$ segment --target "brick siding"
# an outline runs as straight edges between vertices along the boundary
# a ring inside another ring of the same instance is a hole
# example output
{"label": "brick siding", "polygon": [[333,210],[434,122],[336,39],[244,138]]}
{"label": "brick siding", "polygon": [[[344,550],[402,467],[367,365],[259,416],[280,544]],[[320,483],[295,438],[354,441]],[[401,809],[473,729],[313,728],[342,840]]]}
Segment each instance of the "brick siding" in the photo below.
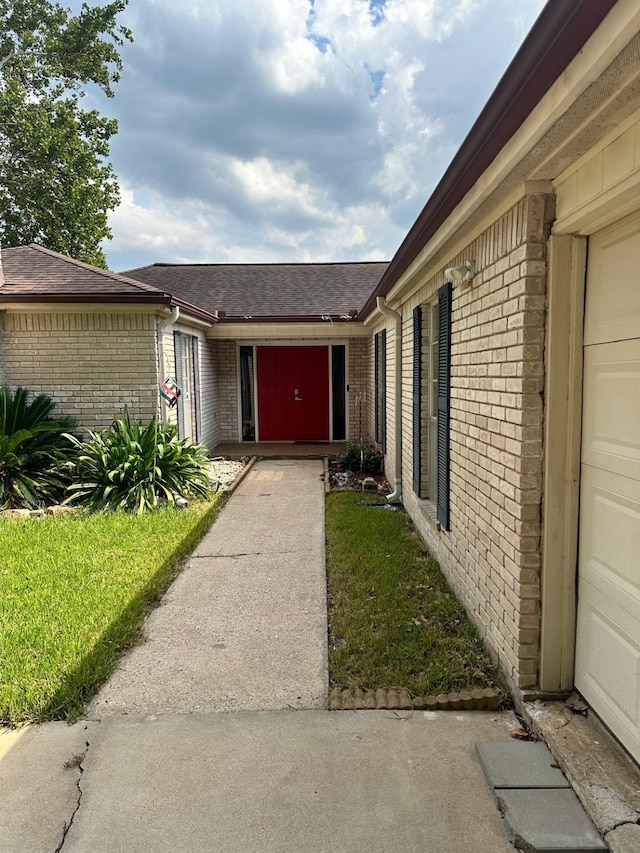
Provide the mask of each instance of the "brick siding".
{"label": "brick siding", "polygon": [[419,499],[412,490],[412,308],[436,299],[443,273],[426,283],[403,307],[403,473],[405,506],[489,645],[500,658],[510,681],[520,689],[537,684],[540,619],[540,547],[543,453],[543,404],[546,262],[546,244],[552,213],[552,197],[536,195],[524,198],[451,262],[452,266],[474,257],[479,269],[471,285],[455,283],[453,293],[451,375],[451,530],[447,532],[438,529],[430,502]]}
{"label": "brick siding", "polygon": [[1,319],[0,363],[2,367],[1,381],[12,388],[23,386],[35,394],[45,393],[57,403],[54,413],[74,417],[80,425],[96,431],[108,427],[114,418],[121,416],[126,405],[135,419],[148,420],[157,413],[156,341],[154,316],[147,314],[111,313],[7,313]]}
{"label": "brick siding", "polygon": [[371,397],[369,386],[369,370],[370,360],[369,356],[370,342],[368,338],[349,339],[348,348],[348,373],[347,382],[349,386],[348,399],[348,440],[359,441],[361,430],[365,439],[368,440],[370,433],[369,419],[371,407],[370,403]]}
{"label": "brick siding", "polygon": [[217,437],[218,442],[237,442],[239,438],[238,384],[237,347],[235,341],[212,340],[211,345],[211,353],[213,362],[216,406],[218,414],[216,423]]}

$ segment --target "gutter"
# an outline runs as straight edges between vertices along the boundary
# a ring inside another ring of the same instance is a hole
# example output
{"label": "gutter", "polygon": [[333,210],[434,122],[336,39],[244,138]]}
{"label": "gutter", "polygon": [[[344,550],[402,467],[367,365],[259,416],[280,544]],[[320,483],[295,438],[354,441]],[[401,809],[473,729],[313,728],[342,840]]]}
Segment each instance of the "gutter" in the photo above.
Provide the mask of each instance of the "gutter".
{"label": "gutter", "polygon": [[394,428],[395,432],[394,463],[394,491],[386,497],[389,503],[400,503],[402,496],[402,318],[400,314],[387,306],[384,296],[378,296],[376,300],[376,307],[384,315],[393,319],[395,324],[394,346],[395,344],[394,405]]}
{"label": "gutter", "polygon": [[216,315],[182,300],[160,291],[156,294],[150,293],[110,293],[106,294],[100,292],[86,293],[12,293],[12,284],[5,282],[0,292],[0,302],[5,302],[19,304],[65,304],[69,303],[86,304],[158,305],[168,307],[175,306],[181,308],[187,313],[208,327],[213,326],[217,321]]}
{"label": "gutter", "polygon": [[359,313],[358,319],[363,320],[375,309],[378,296],[386,296],[398,280],[407,270],[447,218],[467,194],[585,44],[615,5],[618,0],[549,0],[447,169],[445,173],[395,255],[376,288]]}
{"label": "gutter", "polygon": [[262,324],[267,323],[300,322],[298,323],[318,323],[323,322],[331,324],[336,323],[346,324],[360,321],[360,317],[357,312],[353,312],[342,314],[303,314],[299,315],[291,314],[261,315],[228,315],[222,311],[217,311],[214,315],[218,323],[231,324],[254,323]]}

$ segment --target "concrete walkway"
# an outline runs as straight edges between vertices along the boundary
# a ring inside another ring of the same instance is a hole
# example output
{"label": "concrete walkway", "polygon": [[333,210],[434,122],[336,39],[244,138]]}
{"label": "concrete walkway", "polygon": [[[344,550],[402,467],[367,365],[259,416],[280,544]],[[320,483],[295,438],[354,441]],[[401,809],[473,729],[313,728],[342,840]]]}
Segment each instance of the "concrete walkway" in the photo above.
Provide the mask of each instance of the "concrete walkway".
{"label": "concrete walkway", "polygon": [[131,653],[89,709],[88,719],[73,726],[52,723],[0,736],[0,852],[5,853],[201,853],[349,853],[362,849],[372,853],[510,853],[501,820],[473,749],[476,741],[507,741],[515,719],[509,714],[482,712],[331,712],[324,710],[327,691],[322,464],[281,460],[259,463],[241,485],[145,628],[146,642]]}
{"label": "concrete walkway", "polygon": [[243,481],[162,602],[145,623],[145,642],[133,649],[90,707],[88,717],[99,718],[111,713],[154,714],[241,710],[314,709],[327,707],[327,650],[323,464],[318,461],[275,460],[257,464]]}

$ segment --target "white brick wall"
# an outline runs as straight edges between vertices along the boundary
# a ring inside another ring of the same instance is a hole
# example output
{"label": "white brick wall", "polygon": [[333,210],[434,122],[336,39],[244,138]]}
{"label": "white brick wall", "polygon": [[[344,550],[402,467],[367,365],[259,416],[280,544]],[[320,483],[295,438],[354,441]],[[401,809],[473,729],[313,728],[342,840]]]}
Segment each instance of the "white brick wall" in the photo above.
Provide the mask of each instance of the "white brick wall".
{"label": "white brick wall", "polygon": [[126,404],[133,417],[145,421],[156,415],[157,399],[156,345],[154,317],[148,314],[120,313],[19,313],[5,312],[1,317],[0,360],[3,382],[11,387],[24,386],[35,394],[46,393],[57,403],[54,413],[74,417],[80,425],[96,431],[108,427],[115,417],[121,417]]}
{"label": "white brick wall", "polygon": [[215,354],[213,341],[206,339],[201,332],[199,336],[200,342],[199,350],[200,358],[200,386],[202,433],[199,441],[212,451],[220,441],[220,409],[217,395]]}
{"label": "white brick wall", "polygon": [[412,489],[412,312],[414,307],[434,299],[443,274],[427,282],[403,307],[403,473],[405,506],[492,649],[498,654],[513,685],[522,688],[537,684],[539,644],[541,523],[546,242],[553,211],[551,197],[536,195],[525,198],[446,266],[475,258],[479,270],[471,286],[456,283],[453,292],[451,388],[451,531],[439,531],[428,503],[417,498]]}
{"label": "white brick wall", "polygon": [[348,346],[348,368],[347,382],[349,386],[348,399],[348,440],[359,441],[361,429],[364,437],[367,441],[370,434],[369,424],[371,405],[371,398],[369,386],[369,355],[370,341],[366,338],[349,339]]}
{"label": "white brick wall", "polygon": [[216,388],[215,401],[217,411],[216,428],[218,442],[234,442],[239,441],[238,383],[237,345],[235,341],[213,340],[211,344],[211,352],[213,363],[213,380]]}

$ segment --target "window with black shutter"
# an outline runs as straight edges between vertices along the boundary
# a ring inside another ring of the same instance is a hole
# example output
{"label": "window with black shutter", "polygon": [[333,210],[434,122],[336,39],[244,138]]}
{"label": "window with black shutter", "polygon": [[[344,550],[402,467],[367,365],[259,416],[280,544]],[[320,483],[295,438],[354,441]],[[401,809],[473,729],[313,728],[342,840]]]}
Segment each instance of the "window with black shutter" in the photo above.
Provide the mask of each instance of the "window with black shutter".
{"label": "window with black shutter", "polygon": [[413,350],[412,383],[413,406],[412,415],[413,459],[413,490],[420,497],[422,493],[422,366],[422,306],[417,306],[413,311]]}
{"label": "window with black shutter", "polygon": [[386,451],[386,388],[387,358],[386,354],[387,348],[387,333],[385,329],[374,336],[374,374],[375,396],[375,440],[385,453]]}
{"label": "window with black shutter", "polygon": [[450,430],[450,369],[452,285],[448,283],[439,289],[437,300],[416,307],[413,312],[413,490],[417,496],[428,500],[433,507],[432,511],[444,529],[449,530]]}
{"label": "window with black shutter", "polygon": [[445,531],[450,529],[449,506],[450,474],[450,390],[452,285],[449,281],[439,289],[438,296],[439,330],[438,353],[438,399],[437,432],[437,516]]}

